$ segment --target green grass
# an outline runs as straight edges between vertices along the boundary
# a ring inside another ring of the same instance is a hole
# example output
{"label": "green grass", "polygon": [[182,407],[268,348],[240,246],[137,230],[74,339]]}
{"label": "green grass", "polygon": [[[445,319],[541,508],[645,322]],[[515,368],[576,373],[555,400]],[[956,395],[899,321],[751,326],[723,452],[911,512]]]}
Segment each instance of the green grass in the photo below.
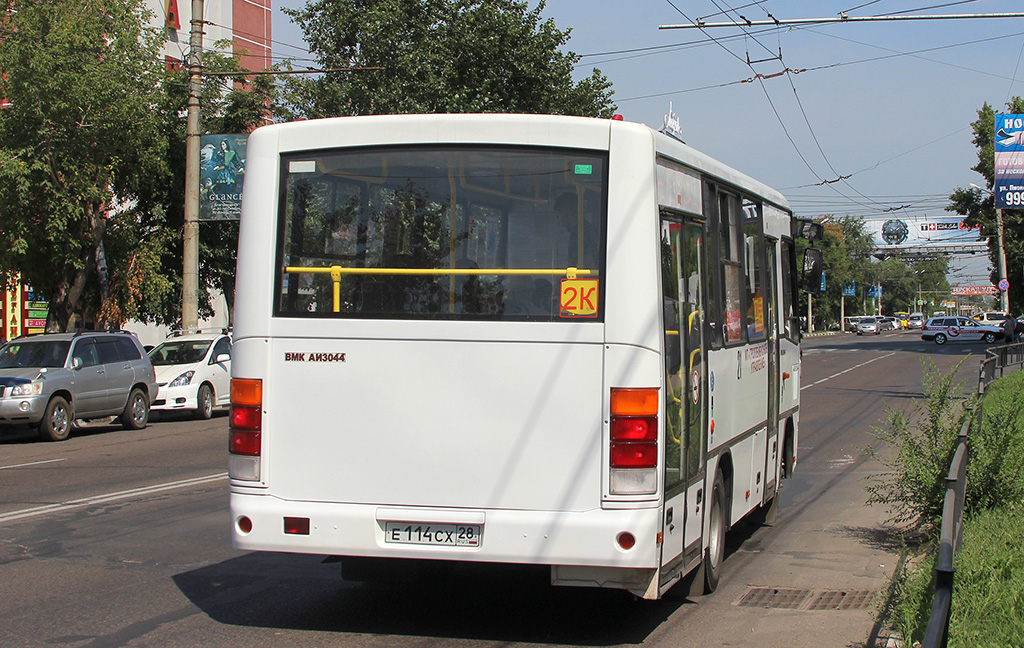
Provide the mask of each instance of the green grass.
{"label": "green grass", "polygon": [[954,591],[949,648],[1004,648],[1024,646],[1024,504],[1018,502],[1013,504],[983,512],[965,525],[964,544],[955,559]]}
{"label": "green grass", "polygon": [[[968,484],[963,545],[955,560],[954,590],[949,642],[950,648],[1024,648],[1024,371],[993,382],[984,399],[982,430],[972,430],[970,439],[971,457],[968,470]],[[935,544],[932,535],[911,566],[894,575],[896,595],[889,612],[889,623],[906,637],[908,646],[921,639],[929,617],[934,589]]]}

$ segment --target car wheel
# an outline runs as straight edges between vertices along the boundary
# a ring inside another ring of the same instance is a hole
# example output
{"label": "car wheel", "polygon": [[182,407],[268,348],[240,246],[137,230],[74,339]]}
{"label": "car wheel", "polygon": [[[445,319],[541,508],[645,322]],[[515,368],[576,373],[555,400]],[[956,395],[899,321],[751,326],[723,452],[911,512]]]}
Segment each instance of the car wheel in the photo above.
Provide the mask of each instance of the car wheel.
{"label": "car wheel", "polygon": [[134,388],[131,392],[124,410],[121,416],[121,421],[122,425],[125,429],[138,430],[145,428],[148,422],[150,407],[148,399],[144,391],[139,388]]}
{"label": "car wheel", "polygon": [[947,340],[946,336],[944,334],[940,333],[936,334],[934,340],[936,344],[941,345],[945,344]]}
{"label": "car wheel", "polygon": [[988,344],[992,344],[995,340],[995,336],[993,333],[989,332],[984,335],[984,342]]}
{"label": "car wheel", "polygon": [[705,578],[704,589],[705,593],[711,593],[717,588],[721,577],[721,564],[724,558],[725,548],[726,522],[726,504],[724,480],[720,468],[716,473],[709,505],[710,523],[708,545],[704,555],[704,574]]}
{"label": "car wheel", "polygon": [[48,403],[39,427],[40,435],[42,439],[50,441],[62,441],[68,438],[74,419],[73,410],[67,401],[63,397],[55,396]]}
{"label": "car wheel", "polygon": [[213,392],[209,385],[204,383],[199,388],[197,395],[197,408],[195,411],[195,417],[198,419],[206,420],[211,418],[213,409]]}

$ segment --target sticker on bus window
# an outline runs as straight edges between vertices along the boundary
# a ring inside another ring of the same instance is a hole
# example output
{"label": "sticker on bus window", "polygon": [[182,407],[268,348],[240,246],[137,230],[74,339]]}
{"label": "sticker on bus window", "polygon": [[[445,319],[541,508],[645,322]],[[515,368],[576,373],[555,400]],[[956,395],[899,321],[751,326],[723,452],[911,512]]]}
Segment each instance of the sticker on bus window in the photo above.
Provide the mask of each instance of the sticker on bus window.
{"label": "sticker on bus window", "polygon": [[560,316],[564,318],[590,318],[597,317],[598,309],[598,279],[562,279],[560,291]]}

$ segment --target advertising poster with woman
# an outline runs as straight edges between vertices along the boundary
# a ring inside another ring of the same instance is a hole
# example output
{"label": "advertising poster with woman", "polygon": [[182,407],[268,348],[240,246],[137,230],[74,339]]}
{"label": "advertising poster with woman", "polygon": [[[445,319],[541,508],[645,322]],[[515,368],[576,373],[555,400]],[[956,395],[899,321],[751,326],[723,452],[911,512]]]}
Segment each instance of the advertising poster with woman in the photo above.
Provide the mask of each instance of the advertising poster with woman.
{"label": "advertising poster with woman", "polygon": [[200,220],[239,220],[241,211],[241,199],[243,188],[247,135],[229,135],[202,135],[201,140],[200,173]]}

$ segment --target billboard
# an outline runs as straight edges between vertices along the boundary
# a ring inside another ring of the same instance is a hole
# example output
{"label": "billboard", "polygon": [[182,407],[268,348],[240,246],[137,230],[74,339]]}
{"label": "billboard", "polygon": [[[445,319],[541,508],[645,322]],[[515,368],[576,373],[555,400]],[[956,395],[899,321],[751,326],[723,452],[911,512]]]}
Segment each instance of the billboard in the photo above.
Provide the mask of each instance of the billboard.
{"label": "billboard", "polygon": [[1011,209],[1024,207],[1024,115],[1010,114],[996,114],[995,119],[995,129],[994,148],[995,154],[994,177],[994,188],[995,208],[1000,209]]}
{"label": "billboard", "polygon": [[244,176],[247,135],[202,135],[201,140],[200,173],[200,220],[239,220],[241,212],[241,200]]}
{"label": "billboard", "polygon": [[866,232],[872,236],[875,247],[886,249],[910,248],[925,246],[939,248],[943,246],[962,246],[966,244],[978,244],[983,242],[980,233],[980,226],[971,227],[965,224],[963,216],[947,217],[897,217],[864,221]]}

